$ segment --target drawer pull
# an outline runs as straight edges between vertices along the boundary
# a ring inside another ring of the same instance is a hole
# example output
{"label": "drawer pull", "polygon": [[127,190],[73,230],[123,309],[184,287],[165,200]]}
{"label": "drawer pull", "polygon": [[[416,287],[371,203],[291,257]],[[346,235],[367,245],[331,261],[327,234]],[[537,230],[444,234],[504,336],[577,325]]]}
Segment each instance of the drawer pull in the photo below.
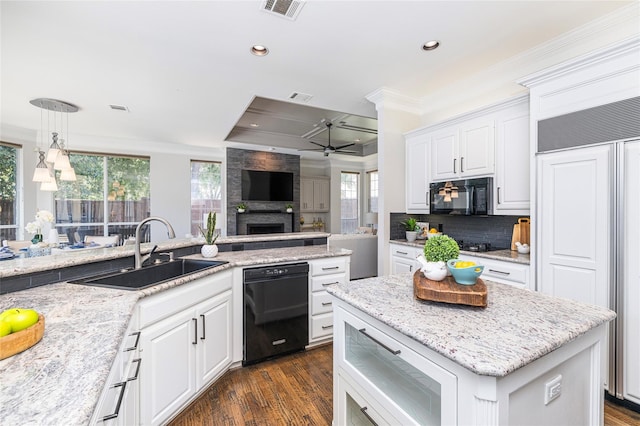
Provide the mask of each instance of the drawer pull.
{"label": "drawer pull", "polygon": [[396,253],[404,255],[408,255],[408,252],[396,251]]}
{"label": "drawer pull", "polygon": [[510,275],[510,272],[506,272],[498,270],[490,269],[489,268],[489,272],[500,273],[498,274],[506,275]]}
{"label": "drawer pull", "polygon": [[390,348],[373,337],[371,335],[367,333],[365,328],[359,329],[360,334],[361,333],[382,347],[391,353],[395,355],[401,354],[401,350],[394,350]]}
{"label": "drawer pull", "polygon": [[141,332],[135,332],[130,334],[130,336],[132,336],[136,335],[136,339],[133,346],[125,349],[124,348],[123,352],[127,352],[129,351],[136,350],[138,346]]}
{"label": "drawer pull", "polygon": [[326,326],[322,326],[323,331],[324,330],[333,328],[333,325],[324,325]]}
{"label": "drawer pull", "polygon": [[324,271],[328,270],[332,270],[339,269],[339,266],[334,266],[330,267],[322,267],[323,272]]}
{"label": "drawer pull", "polygon": [[206,336],[205,329],[205,316],[206,315],[202,314],[200,316],[202,319],[202,337],[199,339],[204,340],[205,340]]}
{"label": "drawer pull", "polygon": [[137,358],[132,361],[132,363],[137,363],[137,367],[135,373],[133,377],[130,377],[126,379],[127,383],[129,381],[133,381],[137,380],[139,375],[141,363],[141,358]]}
{"label": "drawer pull", "polygon": [[322,283],[323,288],[324,287],[335,284],[340,284],[340,282],[338,281],[336,282],[326,283]]}
{"label": "drawer pull", "polygon": [[377,426],[379,426],[378,425],[367,412],[367,408],[366,406],[360,408],[361,413],[367,418],[372,425]]}
{"label": "drawer pull", "polygon": [[332,302],[322,302],[322,306],[327,306],[332,305]]}
{"label": "drawer pull", "polygon": [[103,417],[103,421],[105,421],[113,419],[118,417],[126,386],[126,380],[125,382],[121,382],[114,385],[113,384],[113,388],[120,387],[120,392],[114,413],[107,415]]}
{"label": "drawer pull", "polygon": [[198,337],[197,326],[198,322],[197,318],[192,318],[192,320],[194,323],[194,340],[192,343],[192,344],[197,345]]}

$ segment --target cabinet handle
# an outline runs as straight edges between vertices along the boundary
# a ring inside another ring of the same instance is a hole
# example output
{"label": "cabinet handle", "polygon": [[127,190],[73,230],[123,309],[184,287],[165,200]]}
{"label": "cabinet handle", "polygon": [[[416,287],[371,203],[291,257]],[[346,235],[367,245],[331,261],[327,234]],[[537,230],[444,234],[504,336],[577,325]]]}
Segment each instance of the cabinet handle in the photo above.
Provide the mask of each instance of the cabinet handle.
{"label": "cabinet handle", "polygon": [[458,159],[454,158],[453,161],[453,173],[456,173],[456,160]]}
{"label": "cabinet handle", "polygon": [[197,318],[192,318],[192,320],[194,323],[194,340],[192,343],[192,344],[197,345],[198,334],[197,331],[197,322],[198,324]]}
{"label": "cabinet handle", "polygon": [[500,187],[497,187],[497,204],[499,205],[501,203],[500,198]]}
{"label": "cabinet handle", "polygon": [[202,314],[200,316],[202,319],[202,337],[199,339],[204,340],[205,340],[206,336],[205,327],[205,316],[206,315]]}
{"label": "cabinet handle", "polygon": [[322,302],[322,306],[327,306],[332,305],[332,302]]}
{"label": "cabinet handle", "polygon": [[340,282],[332,282],[330,283],[322,283],[323,288],[324,287],[335,284],[340,284]]}
{"label": "cabinet handle", "polygon": [[367,337],[394,355],[397,355],[401,353],[401,350],[394,350],[390,348],[376,339],[366,332],[366,328],[361,328],[363,329],[359,329],[359,332]]}
{"label": "cabinet handle", "polygon": [[510,272],[506,272],[498,270],[490,269],[489,268],[489,272],[500,273],[498,274],[506,275],[510,275]]}
{"label": "cabinet handle", "polygon": [[463,173],[464,173],[463,167],[463,163],[464,157],[461,157],[460,160],[461,160],[460,169],[461,169],[460,172]]}
{"label": "cabinet handle", "polygon": [[333,328],[333,325],[324,325],[326,326],[322,326],[323,331],[324,330],[328,329]]}
{"label": "cabinet handle", "polygon": [[396,251],[396,253],[404,255],[408,255],[408,252]]}
{"label": "cabinet handle", "polygon": [[363,414],[372,425],[377,426],[378,426],[377,422],[375,422],[371,416],[367,413],[367,408],[366,406],[360,408],[361,413]]}
{"label": "cabinet handle", "polygon": [[125,349],[124,348],[123,352],[127,352],[129,351],[136,350],[138,346],[141,332],[135,332],[130,334],[130,336],[132,336],[136,335],[136,339],[133,346]]}
{"label": "cabinet handle", "polygon": [[413,265],[410,265],[409,268],[410,268],[410,272],[412,272]]}
{"label": "cabinet handle", "polygon": [[322,267],[323,272],[324,271],[329,270],[339,269],[339,266],[333,266],[331,267]]}
{"label": "cabinet handle", "polygon": [[105,421],[113,419],[118,417],[125,390],[127,381],[121,382],[114,385],[113,384],[113,388],[119,387],[121,388],[114,413],[104,416],[102,420]]}
{"label": "cabinet handle", "polygon": [[130,377],[126,379],[127,383],[129,381],[133,381],[137,380],[139,375],[141,363],[141,358],[137,358],[132,361],[132,363],[137,363],[137,367],[135,373],[133,377]]}
{"label": "cabinet handle", "polygon": [[426,207],[429,207],[430,205],[430,191],[426,191],[426,195],[425,202]]}

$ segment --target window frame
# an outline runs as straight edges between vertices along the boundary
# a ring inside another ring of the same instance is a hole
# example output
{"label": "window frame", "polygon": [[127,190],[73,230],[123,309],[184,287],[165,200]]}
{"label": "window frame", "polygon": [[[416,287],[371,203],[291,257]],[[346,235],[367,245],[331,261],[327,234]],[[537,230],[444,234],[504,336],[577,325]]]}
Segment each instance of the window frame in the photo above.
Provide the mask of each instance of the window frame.
{"label": "window frame", "polygon": [[[199,233],[196,227],[201,225],[204,230],[205,215],[199,216],[194,220],[193,201],[193,193],[192,189],[193,181],[193,163],[211,164],[215,164],[219,166],[220,178],[220,187],[219,191],[220,195],[219,204],[219,212],[214,206],[212,211],[216,211],[216,229],[219,229],[219,235],[226,235],[225,205],[226,201],[225,196],[225,174],[224,163],[219,160],[210,160],[190,159],[190,206],[189,210],[190,214],[190,225],[191,235],[198,237]],[[196,219],[200,217],[200,221]]]}
{"label": "window frame", "polygon": [[[23,146],[19,144],[4,141],[0,141],[0,146],[11,148],[15,149],[15,181],[14,216],[15,221],[11,224],[4,224],[0,221],[0,231],[7,229],[15,229],[15,239],[18,240],[24,238],[23,222],[23,191],[20,190],[23,188]],[[9,239],[2,237],[0,240]]]}
{"label": "window frame", "polygon": [[361,172],[357,171],[340,171],[340,223],[341,233],[347,233],[348,229],[344,229],[345,227],[343,222],[346,220],[353,220],[353,218],[345,218],[343,215],[343,200],[350,200],[354,198],[343,198],[343,175],[351,175],[355,176],[356,192],[355,202],[356,208],[356,212],[355,225],[352,231],[355,232],[361,225],[362,216],[361,207],[361,195],[362,195],[360,178],[361,180]]}

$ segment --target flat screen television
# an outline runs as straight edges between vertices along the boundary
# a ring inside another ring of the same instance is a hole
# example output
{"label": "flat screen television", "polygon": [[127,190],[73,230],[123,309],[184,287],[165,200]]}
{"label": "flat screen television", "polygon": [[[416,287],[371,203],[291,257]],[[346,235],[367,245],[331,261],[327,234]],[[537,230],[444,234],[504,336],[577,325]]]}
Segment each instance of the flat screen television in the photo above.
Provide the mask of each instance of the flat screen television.
{"label": "flat screen television", "polygon": [[289,172],[260,171],[252,170],[242,170],[242,200],[267,201],[293,201],[293,173]]}

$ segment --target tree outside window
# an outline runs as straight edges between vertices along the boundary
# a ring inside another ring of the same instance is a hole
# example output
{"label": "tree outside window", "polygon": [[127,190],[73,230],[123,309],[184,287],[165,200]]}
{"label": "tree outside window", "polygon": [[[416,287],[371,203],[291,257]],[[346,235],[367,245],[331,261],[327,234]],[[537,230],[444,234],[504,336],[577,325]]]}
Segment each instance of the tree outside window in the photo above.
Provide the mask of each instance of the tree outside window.
{"label": "tree outside window", "polygon": [[199,161],[191,160],[191,234],[195,236],[199,236],[199,227],[206,228],[206,218],[209,212],[216,212],[218,216],[216,225],[218,229],[224,222],[220,216],[222,212],[222,187],[221,166],[221,162],[213,162]]}
{"label": "tree outside window", "polygon": [[[150,215],[150,159],[143,157],[112,156],[70,153],[70,161],[75,170],[77,181],[59,181],[59,189],[54,196],[54,215],[56,219],[56,226],[60,234],[66,234],[70,242],[82,242],[86,235],[106,236],[111,235],[120,235],[120,243],[135,235],[135,228],[139,222]],[[142,238],[148,242],[151,238],[146,226]]]}
{"label": "tree outside window", "polygon": [[353,172],[341,172],[341,233],[355,233],[359,225],[359,173]]}
{"label": "tree outside window", "polygon": [[16,240],[18,227],[17,208],[17,184],[18,152],[20,146],[0,143],[0,240]]}

